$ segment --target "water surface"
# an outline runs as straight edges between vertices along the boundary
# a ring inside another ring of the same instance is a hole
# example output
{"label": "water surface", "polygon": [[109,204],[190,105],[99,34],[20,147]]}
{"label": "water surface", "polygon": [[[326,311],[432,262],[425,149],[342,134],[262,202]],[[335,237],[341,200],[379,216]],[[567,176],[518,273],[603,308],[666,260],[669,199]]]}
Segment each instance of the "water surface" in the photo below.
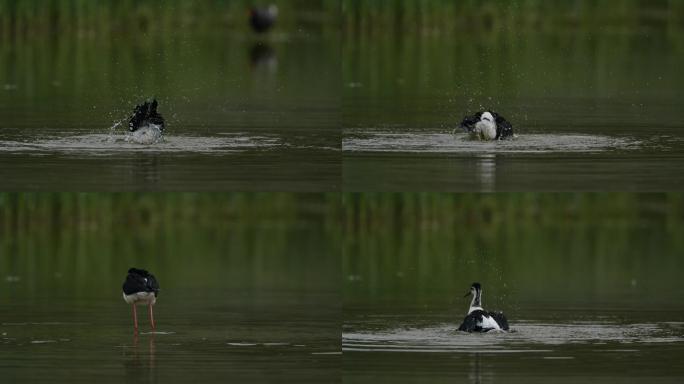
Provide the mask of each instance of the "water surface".
{"label": "water surface", "polygon": [[[676,382],[684,373],[678,362],[684,355],[684,312],[664,310],[645,311],[611,308],[603,310],[592,306],[568,309],[546,303],[543,307],[517,311],[515,315],[524,317],[511,322],[511,330],[507,332],[491,332],[484,334],[469,334],[457,331],[459,315],[449,316],[416,308],[398,308],[395,313],[377,313],[367,308],[362,311],[348,311],[343,331],[344,375],[349,382],[366,382],[375,376],[381,382],[418,382],[426,377],[435,382],[451,382],[478,383],[504,381],[511,382],[545,382],[551,379],[563,382],[586,380],[603,383],[622,382]],[[535,312],[544,312],[533,319]]]}
{"label": "water surface", "polygon": [[[681,139],[684,117],[680,104],[684,80],[678,68],[683,58],[680,43],[683,35],[680,30],[666,31],[652,25],[634,29],[575,26],[559,26],[542,29],[468,28],[457,25],[451,30],[438,23],[431,28],[406,25],[402,27],[418,29],[415,33],[394,34],[381,30],[357,29],[350,23],[344,39],[343,94],[343,185],[346,190],[365,191],[445,190],[450,191],[560,191],[571,190],[648,191],[681,190],[684,186],[679,178],[670,177],[684,164],[684,143]],[[495,110],[513,124],[518,138],[512,142],[482,143],[464,141],[463,135],[450,136],[463,117],[483,109]]]}

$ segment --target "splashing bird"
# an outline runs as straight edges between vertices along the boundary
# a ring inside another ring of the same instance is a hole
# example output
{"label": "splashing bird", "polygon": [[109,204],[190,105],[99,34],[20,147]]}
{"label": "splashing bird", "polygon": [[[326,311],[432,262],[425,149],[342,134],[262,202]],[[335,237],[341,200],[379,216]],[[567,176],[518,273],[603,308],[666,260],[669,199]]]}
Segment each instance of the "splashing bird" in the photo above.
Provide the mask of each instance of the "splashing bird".
{"label": "splashing bird", "polygon": [[158,103],[155,98],[150,101],[146,101],[142,104],[136,106],[132,114],[129,119],[129,129],[130,135],[127,137],[132,141],[142,144],[152,144],[158,142],[163,138],[163,134],[165,127],[165,122],[163,118],[157,111]]}
{"label": "splashing bird", "polygon": [[495,112],[487,111],[482,111],[473,115],[464,117],[459,126],[475,138],[482,140],[499,140],[511,138],[513,137],[513,126],[504,118]]}
{"label": "splashing bird", "polygon": [[156,329],[153,312],[153,306],[156,302],[158,294],[160,288],[155,276],[150,273],[146,270],[134,268],[129,268],[127,277],[123,284],[123,299],[127,304],[131,304],[133,309],[134,331],[137,335],[138,332],[137,305],[147,305],[150,321],[151,329]]}
{"label": "splashing bird", "polygon": [[249,12],[249,21],[252,28],[255,32],[259,33],[263,33],[268,31],[274,25],[278,15],[278,9],[276,5],[272,4],[264,8],[252,7]]}
{"label": "splashing bird", "polygon": [[459,327],[459,331],[470,332],[487,332],[493,330],[505,331],[509,330],[508,321],[502,312],[488,312],[483,309],[481,303],[482,288],[480,284],[476,282],[472,284],[469,292],[464,297],[471,295],[472,298],[468,313]]}

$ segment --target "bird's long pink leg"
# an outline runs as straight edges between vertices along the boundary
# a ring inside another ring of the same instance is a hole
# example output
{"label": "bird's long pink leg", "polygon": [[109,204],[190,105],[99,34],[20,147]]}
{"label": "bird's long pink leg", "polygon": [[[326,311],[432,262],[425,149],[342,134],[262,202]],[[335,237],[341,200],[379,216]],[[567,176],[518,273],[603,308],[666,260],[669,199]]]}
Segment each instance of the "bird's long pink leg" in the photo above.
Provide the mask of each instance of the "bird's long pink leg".
{"label": "bird's long pink leg", "polygon": [[152,329],[156,329],[156,326],[154,321],[153,308],[152,304],[149,304],[149,312],[150,322]]}
{"label": "bird's long pink leg", "polygon": [[133,306],[133,312],[134,326],[134,330],[137,335],[138,331],[138,325],[137,312],[136,305],[135,303],[131,306]]}

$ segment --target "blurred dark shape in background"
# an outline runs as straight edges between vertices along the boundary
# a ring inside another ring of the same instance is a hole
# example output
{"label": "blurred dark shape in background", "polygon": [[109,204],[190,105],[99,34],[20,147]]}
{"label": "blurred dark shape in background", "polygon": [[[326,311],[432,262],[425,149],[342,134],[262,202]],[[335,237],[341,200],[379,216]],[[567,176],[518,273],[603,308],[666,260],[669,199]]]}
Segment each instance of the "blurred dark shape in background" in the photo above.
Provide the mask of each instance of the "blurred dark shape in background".
{"label": "blurred dark shape in background", "polygon": [[275,50],[268,43],[261,41],[253,44],[249,52],[250,66],[253,70],[262,70],[268,73],[273,73],[277,72],[278,62]]}
{"label": "blurred dark shape in background", "polygon": [[251,7],[249,12],[250,16],[249,21],[252,28],[255,32],[260,33],[264,33],[271,29],[276,21],[278,14],[278,7],[272,4],[266,7]]}

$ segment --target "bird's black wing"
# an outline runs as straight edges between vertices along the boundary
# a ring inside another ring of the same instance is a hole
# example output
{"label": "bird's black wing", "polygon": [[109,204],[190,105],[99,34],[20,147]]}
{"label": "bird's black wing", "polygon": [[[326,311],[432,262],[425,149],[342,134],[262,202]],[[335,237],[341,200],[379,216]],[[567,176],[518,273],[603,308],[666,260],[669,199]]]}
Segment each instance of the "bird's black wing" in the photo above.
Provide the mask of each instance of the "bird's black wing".
{"label": "bird's black wing", "polygon": [[162,116],[157,111],[158,102],[154,98],[151,102],[147,101],[135,107],[133,113],[129,119],[129,131],[133,132],[145,125],[151,123],[159,126],[162,131],[165,129],[165,122]]}
{"label": "bird's black wing", "polygon": [[480,121],[481,117],[481,116],[484,112],[481,111],[469,116],[465,116],[459,126],[467,132],[472,132],[474,129],[476,124]]}
{"label": "bird's black wing", "polygon": [[505,316],[502,312],[488,312],[488,315],[494,319],[499,325],[502,330],[509,330],[509,327],[508,322]]}
{"label": "bird's black wing", "polygon": [[463,320],[462,324],[459,327],[459,331],[468,332],[481,332],[483,328],[479,325],[481,317],[484,312],[479,310],[476,310],[467,315]]}
{"label": "bird's black wing", "polygon": [[153,99],[150,108],[148,119],[150,122],[160,127],[161,132],[165,129],[165,122],[162,116],[162,115],[157,112],[158,103],[156,99]]}
{"label": "bird's black wing", "polygon": [[146,286],[147,292],[154,292],[156,297],[157,296],[160,289],[160,287],[154,275],[150,274],[149,273],[147,280],[147,284]]}
{"label": "bird's black wing", "polygon": [[140,292],[146,292],[146,280],[142,275],[134,273],[129,273],[127,276],[125,281],[123,285],[123,292],[127,295],[134,294]]}
{"label": "bird's black wing", "polygon": [[497,134],[496,139],[505,139],[509,138],[513,136],[513,128],[512,124],[505,119],[500,115],[496,113],[493,113],[495,120],[497,128]]}
{"label": "bird's black wing", "polygon": [[133,268],[130,268],[122,289],[127,296],[138,292],[154,292],[156,297],[160,288],[155,276],[145,270]]}

